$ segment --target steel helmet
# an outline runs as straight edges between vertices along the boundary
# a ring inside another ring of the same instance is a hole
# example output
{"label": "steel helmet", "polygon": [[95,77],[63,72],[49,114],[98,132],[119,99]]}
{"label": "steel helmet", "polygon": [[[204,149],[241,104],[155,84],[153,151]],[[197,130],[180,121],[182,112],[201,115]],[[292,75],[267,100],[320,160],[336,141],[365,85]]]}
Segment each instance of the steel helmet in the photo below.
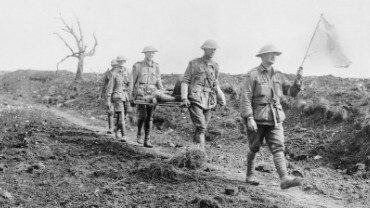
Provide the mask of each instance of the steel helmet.
{"label": "steel helmet", "polygon": [[125,61],[128,59],[124,56],[122,55],[118,55],[120,56],[117,56],[116,60],[119,61]]}
{"label": "steel helmet", "polygon": [[215,40],[209,40],[205,41],[203,45],[202,44],[201,49],[209,48],[210,49],[215,49],[219,48],[219,47],[216,42]]}
{"label": "steel helmet", "polygon": [[155,47],[151,46],[145,46],[143,50],[142,49],[142,53],[149,52],[158,52],[158,51]]}
{"label": "steel helmet", "polygon": [[117,66],[118,64],[117,60],[115,59],[114,58],[111,62],[111,66]]}
{"label": "steel helmet", "polygon": [[256,56],[259,57],[263,54],[268,53],[276,53],[277,55],[281,55],[282,53],[281,51],[277,49],[274,45],[270,44],[263,46],[260,50]]}

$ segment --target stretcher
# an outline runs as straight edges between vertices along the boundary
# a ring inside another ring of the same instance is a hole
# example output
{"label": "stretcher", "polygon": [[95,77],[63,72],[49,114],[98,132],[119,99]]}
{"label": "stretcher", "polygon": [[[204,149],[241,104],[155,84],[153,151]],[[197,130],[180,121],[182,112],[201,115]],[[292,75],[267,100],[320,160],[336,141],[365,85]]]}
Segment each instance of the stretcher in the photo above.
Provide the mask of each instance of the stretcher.
{"label": "stretcher", "polygon": [[146,105],[155,106],[153,105],[161,106],[176,107],[180,106],[181,102],[162,102],[152,103],[140,100],[136,100],[133,102],[137,105]]}

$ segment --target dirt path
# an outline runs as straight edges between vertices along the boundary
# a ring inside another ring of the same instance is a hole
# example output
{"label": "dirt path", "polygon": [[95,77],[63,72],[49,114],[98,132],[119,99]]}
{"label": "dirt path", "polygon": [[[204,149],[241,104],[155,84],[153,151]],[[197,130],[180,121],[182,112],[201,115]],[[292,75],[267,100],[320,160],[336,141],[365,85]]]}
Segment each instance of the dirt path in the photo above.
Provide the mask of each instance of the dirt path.
{"label": "dirt path", "polygon": [[[341,200],[336,200],[332,198],[321,195],[312,194],[308,194],[304,192],[298,188],[294,188],[287,190],[281,190],[278,183],[268,178],[259,178],[261,182],[259,187],[270,193],[275,194],[286,197],[292,200],[294,204],[301,207],[328,208],[357,207],[363,207],[359,204],[352,204],[350,205],[345,202]],[[99,134],[106,134],[106,128],[102,122],[96,119],[87,118],[77,113],[72,111],[66,112],[59,109],[54,108],[50,108],[51,112],[52,112],[58,117],[65,119],[71,123],[81,127],[95,132]],[[207,166],[213,169],[220,176],[226,179],[234,180],[238,181],[243,182],[245,177],[244,174],[244,170],[236,169],[224,168],[224,167],[208,163]],[[142,148],[144,152],[152,153],[160,155],[164,157],[170,157],[174,155],[169,152],[166,147],[158,146],[152,149]],[[138,146],[138,145],[135,141],[135,133],[133,129],[128,131],[128,144]]]}
{"label": "dirt path", "polygon": [[[263,188],[267,192],[278,194],[286,197],[293,200],[295,205],[304,207],[315,208],[343,208],[354,207],[352,208],[362,207],[359,205],[354,205],[352,206],[346,205],[342,201],[333,199],[328,197],[324,197],[320,195],[308,194],[297,188],[294,188],[286,190],[281,190],[279,184],[273,181],[266,178],[257,177],[260,182],[259,187]],[[233,180],[244,181],[245,177],[244,172],[240,173],[237,169],[231,170],[227,170],[221,167],[217,166],[209,165],[213,168],[220,171],[220,175],[225,178]]]}

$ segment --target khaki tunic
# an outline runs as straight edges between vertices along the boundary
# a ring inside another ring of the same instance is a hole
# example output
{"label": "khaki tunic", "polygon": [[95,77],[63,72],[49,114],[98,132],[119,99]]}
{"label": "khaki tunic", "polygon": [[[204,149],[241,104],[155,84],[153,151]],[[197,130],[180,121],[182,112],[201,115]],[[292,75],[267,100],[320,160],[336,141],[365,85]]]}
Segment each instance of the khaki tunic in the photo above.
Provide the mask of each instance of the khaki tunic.
{"label": "khaki tunic", "polygon": [[112,77],[112,71],[115,69],[113,68],[109,70],[108,70],[104,73],[102,78],[99,81],[100,86],[101,86],[100,91],[100,95],[103,99],[106,94],[107,86],[109,82],[109,81]]}
{"label": "khaki tunic", "polygon": [[219,67],[217,63],[212,60],[208,61],[202,57],[203,58],[198,58],[190,61],[184,75],[182,82],[188,84],[189,88],[188,93],[188,98],[190,102],[200,106],[205,110],[214,108],[217,104],[216,88],[218,85]]}
{"label": "khaki tunic", "polygon": [[111,76],[112,76],[109,80],[107,87],[106,93],[106,97],[107,99],[111,98],[114,101],[121,101],[125,102],[130,100],[129,96],[130,86],[132,82],[131,79],[128,68],[124,67],[117,70],[118,71],[113,71]]}
{"label": "khaki tunic", "polygon": [[151,96],[158,90],[163,90],[163,88],[159,66],[157,63],[153,62],[149,63],[145,61],[141,61],[134,64],[132,72],[133,88],[132,96],[134,100],[146,99],[147,96]]}
{"label": "khaki tunic", "polygon": [[285,115],[281,106],[280,101],[281,97],[285,95],[296,97],[301,89],[301,81],[296,79],[292,86],[281,72],[273,70],[270,78],[267,70],[261,65],[255,68],[254,68],[248,72],[244,81],[241,98],[241,116],[244,118],[254,118],[257,124],[266,125],[276,125],[283,122],[285,118]]}

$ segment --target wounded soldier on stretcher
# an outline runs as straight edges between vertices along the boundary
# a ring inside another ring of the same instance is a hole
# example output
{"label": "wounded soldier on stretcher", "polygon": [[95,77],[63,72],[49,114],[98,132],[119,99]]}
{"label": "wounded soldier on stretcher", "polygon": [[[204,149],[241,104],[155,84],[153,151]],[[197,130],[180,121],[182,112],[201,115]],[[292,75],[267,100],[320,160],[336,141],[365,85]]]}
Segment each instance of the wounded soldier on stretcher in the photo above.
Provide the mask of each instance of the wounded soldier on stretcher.
{"label": "wounded soldier on stretcher", "polygon": [[[148,87],[150,86],[143,88],[139,87],[137,90],[136,95],[136,101],[141,102],[149,103],[153,104],[169,102],[181,102],[181,84],[180,80],[178,80],[173,90],[165,89],[161,90],[154,87]],[[171,93],[172,90],[172,95]]]}

